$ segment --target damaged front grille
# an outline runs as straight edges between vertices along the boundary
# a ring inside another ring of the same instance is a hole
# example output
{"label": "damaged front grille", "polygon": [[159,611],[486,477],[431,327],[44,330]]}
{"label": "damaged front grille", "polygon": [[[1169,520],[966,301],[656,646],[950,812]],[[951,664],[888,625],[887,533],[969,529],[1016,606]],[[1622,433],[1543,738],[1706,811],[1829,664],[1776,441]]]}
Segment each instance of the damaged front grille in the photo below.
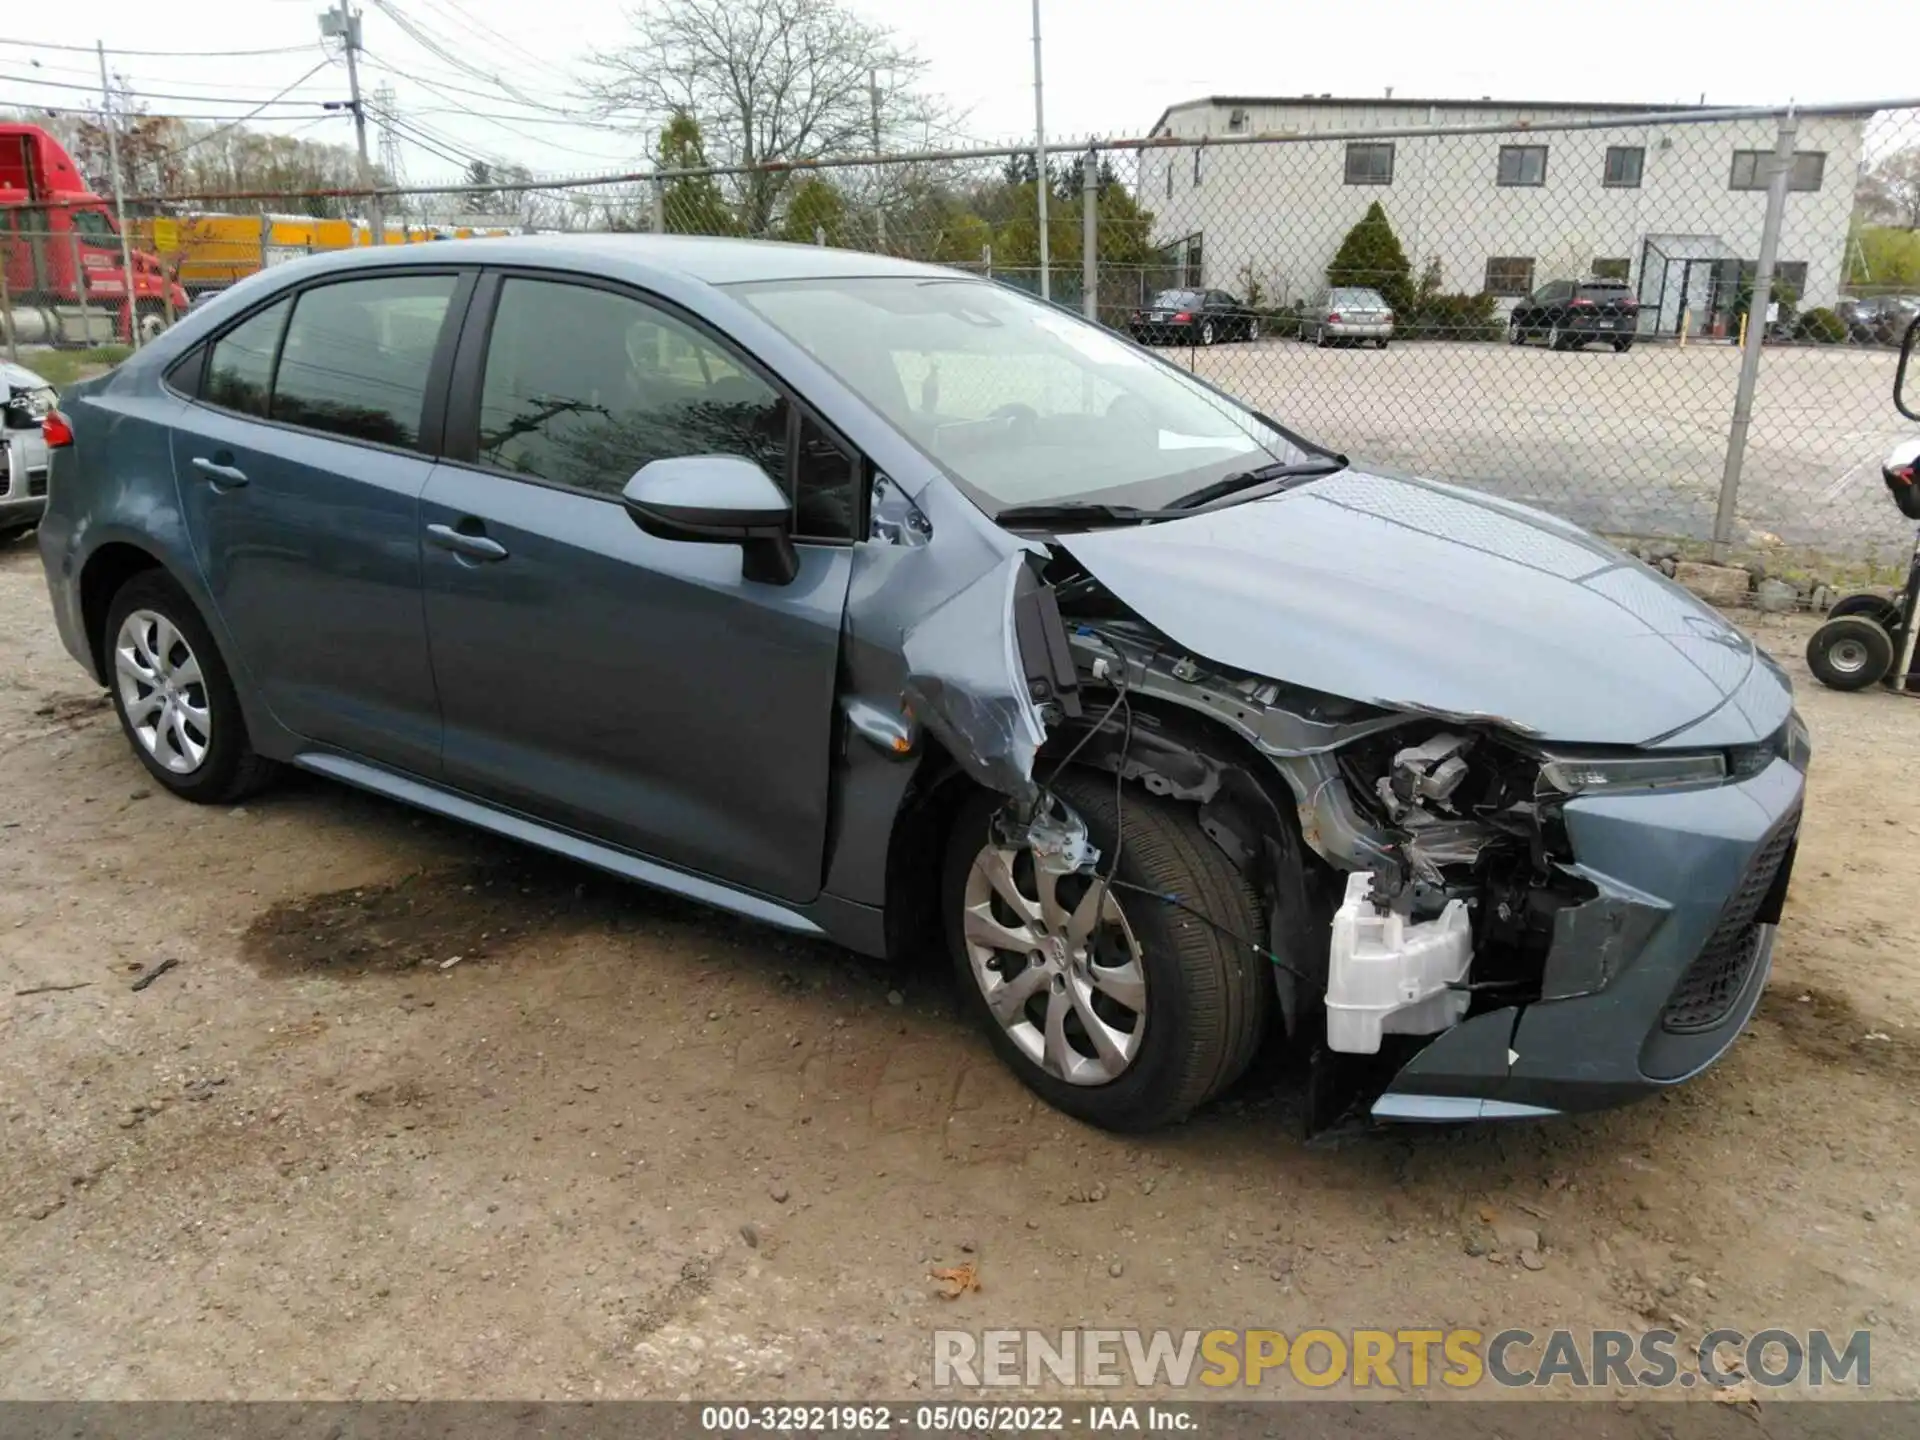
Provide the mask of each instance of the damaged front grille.
{"label": "damaged front grille", "polygon": [[1673,991],[1662,1013],[1663,1028],[1672,1033],[1691,1033],[1708,1030],[1723,1022],[1746,984],[1760,951],[1758,925],[1778,920],[1778,882],[1784,879],[1783,867],[1794,846],[1799,818],[1797,813],[1781,824],[1758,850],[1708,940]]}

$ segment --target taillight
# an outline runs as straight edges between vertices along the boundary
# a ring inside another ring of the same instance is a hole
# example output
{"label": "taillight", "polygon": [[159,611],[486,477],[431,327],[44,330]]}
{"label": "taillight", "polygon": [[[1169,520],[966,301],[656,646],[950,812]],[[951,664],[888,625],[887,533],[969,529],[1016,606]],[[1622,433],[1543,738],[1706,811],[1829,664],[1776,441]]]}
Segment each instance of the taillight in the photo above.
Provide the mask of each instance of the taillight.
{"label": "taillight", "polygon": [[1175,323],[1189,323],[1192,318],[1191,312],[1182,311],[1175,314],[1173,318]]}
{"label": "taillight", "polygon": [[1582,298],[1577,298],[1569,301],[1569,308],[1594,308],[1594,302],[1590,300]]}
{"label": "taillight", "polygon": [[1342,319],[1341,315],[1337,312],[1330,312],[1326,317],[1327,323],[1340,323]]}
{"label": "taillight", "polygon": [[1393,312],[1389,311],[1382,316],[1383,323],[1391,324],[1394,319]]}
{"label": "taillight", "polygon": [[51,410],[43,419],[41,429],[43,440],[49,448],[69,448],[74,442],[74,434],[68,421],[58,410]]}

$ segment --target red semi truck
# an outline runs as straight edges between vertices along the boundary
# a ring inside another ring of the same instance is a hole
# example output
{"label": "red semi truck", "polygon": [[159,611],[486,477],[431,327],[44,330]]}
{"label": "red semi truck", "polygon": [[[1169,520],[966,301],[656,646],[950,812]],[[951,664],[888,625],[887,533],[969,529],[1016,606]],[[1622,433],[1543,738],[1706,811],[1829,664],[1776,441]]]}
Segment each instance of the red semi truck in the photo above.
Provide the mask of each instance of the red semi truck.
{"label": "red semi truck", "polygon": [[157,334],[189,305],[185,289],[169,279],[156,255],[132,249],[133,284],[129,288],[120,237],[109,202],[94,194],[62,145],[42,127],[0,122],[0,255],[15,340],[20,343],[81,344],[132,340],[136,325],[143,340]]}

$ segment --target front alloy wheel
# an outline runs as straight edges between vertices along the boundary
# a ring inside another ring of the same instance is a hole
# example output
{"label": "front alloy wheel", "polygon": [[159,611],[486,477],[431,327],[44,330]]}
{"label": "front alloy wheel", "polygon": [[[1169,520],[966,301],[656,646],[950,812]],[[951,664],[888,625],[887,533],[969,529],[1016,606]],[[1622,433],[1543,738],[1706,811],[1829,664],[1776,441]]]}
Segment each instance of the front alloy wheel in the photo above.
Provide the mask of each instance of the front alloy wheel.
{"label": "front alloy wheel", "polygon": [[1101,1085],[1119,1077],[1137,1057],[1147,1020],[1147,989],[1139,946],[1111,887],[1104,879],[1077,874],[1060,876],[1035,863],[1032,851],[1005,848],[990,837],[969,868],[963,905],[963,931],[968,963],[989,1010],[1012,1044],[1045,1074],[1075,1085]]}
{"label": "front alloy wheel", "polygon": [[1054,797],[1082,818],[1102,859],[1092,873],[1050,874],[1037,867],[1030,849],[999,836],[994,821],[1006,797],[981,792],[962,806],[950,833],[942,879],[942,916],[962,998],[1001,1057],[1026,1085],[1057,1109],[1103,1128],[1136,1132],[1176,1121],[1239,1077],[1264,1038],[1275,988],[1270,965],[1251,948],[1251,938],[1264,935],[1259,903],[1245,879],[1199,826],[1196,809],[1128,787],[1117,805],[1112,775],[1071,768],[1049,785]]}

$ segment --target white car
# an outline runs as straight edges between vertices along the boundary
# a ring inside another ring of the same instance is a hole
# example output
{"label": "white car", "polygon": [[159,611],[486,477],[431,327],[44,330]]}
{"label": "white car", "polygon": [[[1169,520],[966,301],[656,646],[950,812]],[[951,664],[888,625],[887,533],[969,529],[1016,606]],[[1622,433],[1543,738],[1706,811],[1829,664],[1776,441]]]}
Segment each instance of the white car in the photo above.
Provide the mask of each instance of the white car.
{"label": "white car", "polygon": [[1362,287],[1331,287],[1321,293],[1305,307],[1300,323],[1299,338],[1323,347],[1337,341],[1369,342],[1384,350],[1393,334],[1394,315],[1387,301],[1374,289]]}
{"label": "white car", "polygon": [[46,414],[54,407],[57,392],[45,378],[17,364],[0,362],[0,542],[37,525],[47,500],[48,452],[41,429]]}

